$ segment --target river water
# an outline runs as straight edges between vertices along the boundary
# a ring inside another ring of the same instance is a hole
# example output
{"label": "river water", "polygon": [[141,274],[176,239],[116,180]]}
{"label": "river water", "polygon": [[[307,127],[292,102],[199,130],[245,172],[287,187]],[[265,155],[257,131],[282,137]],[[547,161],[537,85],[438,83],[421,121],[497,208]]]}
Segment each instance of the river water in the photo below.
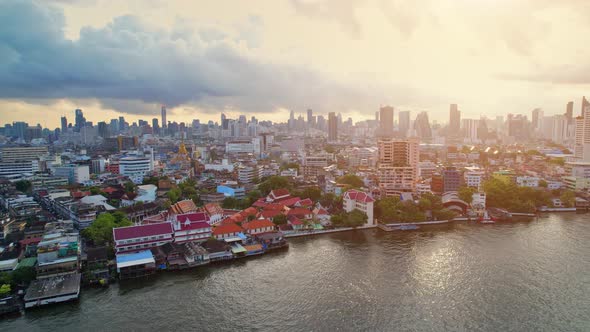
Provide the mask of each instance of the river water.
{"label": "river water", "polygon": [[575,331],[590,331],[590,215],[554,214],[534,221],[486,225],[459,224],[420,231],[385,233],[375,230],[357,231],[290,240],[290,249],[249,259],[182,272],[161,273],[151,279],[111,285],[108,289],[84,290],[79,302],[59,305],[26,312],[22,317],[0,321],[0,331],[75,330],[100,331],[134,330],[257,331]]}

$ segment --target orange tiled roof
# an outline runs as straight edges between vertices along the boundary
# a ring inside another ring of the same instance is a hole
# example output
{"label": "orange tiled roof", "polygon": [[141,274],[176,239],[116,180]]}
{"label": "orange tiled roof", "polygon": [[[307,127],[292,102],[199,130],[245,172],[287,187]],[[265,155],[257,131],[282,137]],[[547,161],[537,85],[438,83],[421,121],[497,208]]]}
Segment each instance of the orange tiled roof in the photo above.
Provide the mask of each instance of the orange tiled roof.
{"label": "orange tiled roof", "polygon": [[227,223],[229,224],[224,224],[217,226],[213,229],[213,235],[220,235],[225,234],[242,232],[244,230],[240,226],[234,223]]}
{"label": "orange tiled roof", "polygon": [[244,225],[244,229],[250,230],[255,229],[257,229],[269,227],[275,227],[274,223],[267,219],[259,219],[248,222]]}

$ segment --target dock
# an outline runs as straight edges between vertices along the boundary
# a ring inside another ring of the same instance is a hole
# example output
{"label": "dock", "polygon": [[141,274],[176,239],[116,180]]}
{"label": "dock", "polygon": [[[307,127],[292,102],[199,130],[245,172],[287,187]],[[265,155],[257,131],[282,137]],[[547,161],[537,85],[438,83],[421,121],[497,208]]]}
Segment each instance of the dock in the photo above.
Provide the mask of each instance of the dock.
{"label": "dock", "polygon": [[366,225],[368,226],[350,227],[346,227],[334,229],[324,230],[299,231],[291,233],[284,233],[284,237],[287,238],[310,236],[326,234],[334,233],[351,231],[356,230],[361,230],[377,228],[377,225]]}
{"label": "dock", "polygon": [[74,273],[65,275],[35,280],[33,281],[27,290],[24,298],[25,304],[25,308],[30,308],[49,304],[69,301],[78,299],[80,291],[80,287],[81,273]]}

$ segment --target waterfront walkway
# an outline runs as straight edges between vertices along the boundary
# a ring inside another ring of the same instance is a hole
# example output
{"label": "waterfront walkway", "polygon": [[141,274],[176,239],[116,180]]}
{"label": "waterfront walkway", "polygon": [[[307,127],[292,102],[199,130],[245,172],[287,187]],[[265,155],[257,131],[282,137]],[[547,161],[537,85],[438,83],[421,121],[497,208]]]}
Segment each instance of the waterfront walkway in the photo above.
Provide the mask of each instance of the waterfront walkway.
{"label": "waterfront walkway", "polygon": [[351,227],[346,227],[334,229],[324,230],[318,230],[300,231],[296,231],[289,233],[284,232],[284,237],[289,238],[309,236],[325,234],[341,232],[357,230],[372,229],[377,227],[377,225],[365,225],[367,226]]}

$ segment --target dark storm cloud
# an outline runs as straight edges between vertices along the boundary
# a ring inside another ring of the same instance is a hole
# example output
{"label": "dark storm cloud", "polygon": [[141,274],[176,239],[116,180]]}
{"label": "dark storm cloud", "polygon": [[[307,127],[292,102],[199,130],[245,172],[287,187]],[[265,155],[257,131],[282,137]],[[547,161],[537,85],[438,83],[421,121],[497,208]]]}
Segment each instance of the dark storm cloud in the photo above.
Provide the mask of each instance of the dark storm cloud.
{"label": "dark storm cloud", "polygon": [[[225,41],[223,33],[210,29],[196,32],[184,26],[166,30],[151,28],[134,16],[118,17],[102,28],[84,27],[78,40],[68,40],[64,35],[65,19],[62,11],[43,2],[8,0],[0,3],[0,98],[35,99],[67,98],[72,99],[95,98],[106,106],[122,112],[140,114],[153,112],[153,105],[162,103],[172,107],[188,103],[209,111],[227,107],[258,112],[270,112],[279,107],[302,109],[310,106],[325,110],[362,109],[380,100],[376,95],[385,95],[373,89],[352,84],[346,85],[328,80],[310,69],[262,62],[240,52],[229,42]],[[397,100],[407,99],[411,92],[399,89]]]}

